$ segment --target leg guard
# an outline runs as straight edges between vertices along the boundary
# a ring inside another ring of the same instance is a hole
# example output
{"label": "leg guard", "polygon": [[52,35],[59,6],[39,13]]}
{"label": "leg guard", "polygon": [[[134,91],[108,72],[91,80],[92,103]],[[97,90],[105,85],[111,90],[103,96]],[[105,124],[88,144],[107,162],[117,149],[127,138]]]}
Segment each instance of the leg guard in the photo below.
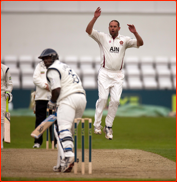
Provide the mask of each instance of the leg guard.
{"label": "leg guard", "polygon": [[65,158],[66,157],[70,157],[74,156],[74,155],[73,151],[72,153],[74,145],[73,144],[73,139],[71,131],[71,127],[72,126],[68,125],[63,126],[63,125],[59,127],[59,132],[61,144],[64,151]]}

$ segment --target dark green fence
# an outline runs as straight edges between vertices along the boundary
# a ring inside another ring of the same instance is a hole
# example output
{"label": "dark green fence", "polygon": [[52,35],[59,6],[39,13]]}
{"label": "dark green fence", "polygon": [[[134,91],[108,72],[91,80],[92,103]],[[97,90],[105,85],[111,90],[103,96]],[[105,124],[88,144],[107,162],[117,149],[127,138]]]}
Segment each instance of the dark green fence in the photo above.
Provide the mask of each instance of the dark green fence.
{"label": "dark green fence", "polygon": [[[120,106],[122,106],[128,104],[137,104],[150,105],[167,107],[169,109],[173,111],[176,111],[176,90],[123,90],[122,95],[120,101]],[[34,90],[25,90],[19,89],[21,90],[16,90],[14,89],[12,93],[13,95],[13,109],[25,108],[29,108],[30,106],[30,102],[31,92]],[[86,90],[87,104],[86,108],[89,109],[94,109],[95,107],[96,102],[98,98],[98,90],[96,89],[94,90]],[[109,98],[108,101],[109,103]]]}

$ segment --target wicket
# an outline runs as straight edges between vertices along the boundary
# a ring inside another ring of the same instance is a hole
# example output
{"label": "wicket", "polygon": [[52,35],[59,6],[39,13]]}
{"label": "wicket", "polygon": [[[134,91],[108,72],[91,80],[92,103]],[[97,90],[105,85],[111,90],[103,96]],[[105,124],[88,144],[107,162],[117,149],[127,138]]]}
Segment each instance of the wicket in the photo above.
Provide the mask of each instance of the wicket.
{"label": "wicket", "polygon": [[[49,128],[47,128],[46,133],[46,149],[49,149]],[[54,122],[51,127],[52,127],[52,149],[54,149]],[[47,118],[49,115],[49,108],[47,108]]]}
{"label": "wicket", "polygon": [[84,156],[85,158],[84,153],[85,155],[84,151],[84,147],[85,143],[84,145],[85,132],[84,129],[85,131],[84,124],[85,126],[85,121],[89,120],[88,121],[88,125],[89,141],[89,160],[88,173],[91,174],[92,174],[92,165],[91,156],[92,152],[91,154],[92,148],[92,119],[90,118],[76,118],[74,121],[74,150],[75,154],[74,161],[74,174],[77,174],[77,121],[81,121],[81,130],[82,146],[82,159],[81,170],[82,174],[85,174],[85,163]]}

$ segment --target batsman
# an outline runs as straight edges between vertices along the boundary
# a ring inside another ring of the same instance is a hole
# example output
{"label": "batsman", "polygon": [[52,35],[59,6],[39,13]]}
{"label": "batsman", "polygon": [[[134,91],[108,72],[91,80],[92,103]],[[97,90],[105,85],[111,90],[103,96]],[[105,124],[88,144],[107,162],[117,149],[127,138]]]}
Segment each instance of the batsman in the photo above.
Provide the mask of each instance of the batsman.
{"label": "batsman", "polygon": [[[6,108],[8,109],[8,103],[12,101],[12,95],[11,93],[13,88],[13,84],[11,79],[11,75],[9,69],[6,65],[2,64],[1,65],[1,150],[3,147],[4,129],[6,130],[6,128],[4,128],[5,117],[5,114]],[[6,135],[9,139],[11,138],[7,136],[10,136],[10,127],[8,130],[8,134],[7,132]],[[6,126],[10,126],[10,118],[7,118],[7,122],[8,122]],[[6,107],[6,103],[7,103],[7,107]]]}
{"label": "batsman", "polygon": [[[48,103],[48,108],[51,110],[56,110],[57,114],[58,132],[60,140],[60,144],[62,147],[64,154],[64,156],[60,163],[60,166],[54,166],[53,170],[60,172],[70,172],[73,166],[74,161],[73,144],[73,134],[74,118],[81,118],[85,109],[86,105],[86,98],[85,91],[83,88],[82,83],[79,77],[72,68],[65,64],[59,61],[59,57],[56,51],[52,49],[48,48],[43,51],[39,57],[39,59],[42,59],[47,69],[47,73],[46,74],[48,83],[51,93],[51,99]],[[57,162],[58,165],[58,160]]]}

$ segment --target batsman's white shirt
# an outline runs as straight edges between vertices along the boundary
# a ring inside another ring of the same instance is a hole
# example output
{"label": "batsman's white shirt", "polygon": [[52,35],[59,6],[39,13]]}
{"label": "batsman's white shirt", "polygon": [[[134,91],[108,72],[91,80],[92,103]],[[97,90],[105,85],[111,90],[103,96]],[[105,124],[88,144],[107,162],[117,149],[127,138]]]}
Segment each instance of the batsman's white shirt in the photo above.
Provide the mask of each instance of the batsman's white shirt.
{"label": "batsman's white shirt", "polygon": [[124,62],[124,57],[126,49],[129,48],[133,47],[137,48],[137,40],[135,39],[133,39],[127,36],[120,35],[120,33],[114,40],[111,35],[106,34],[93,29],[91,34],[90,37],[92,37],[98,44],[100,48],[100,54],[101,62],[101,66],[107,69],[115,71],[120,70],[123,68]]}
{"label": "batsman's white shirt", "polygon": [[72,69],[67,65],[59,61],[56,61],[48,68],[47,73],[47,78],[49,82],[50,86],[50,89],[53,90],[57,88],[61,88],[59,98],[57,99],[57,103],[58,103],[64,98],[74,93],[81,93],[85,94],[85,91],[82,86],[82,83],[79,77],[73,69]]}

